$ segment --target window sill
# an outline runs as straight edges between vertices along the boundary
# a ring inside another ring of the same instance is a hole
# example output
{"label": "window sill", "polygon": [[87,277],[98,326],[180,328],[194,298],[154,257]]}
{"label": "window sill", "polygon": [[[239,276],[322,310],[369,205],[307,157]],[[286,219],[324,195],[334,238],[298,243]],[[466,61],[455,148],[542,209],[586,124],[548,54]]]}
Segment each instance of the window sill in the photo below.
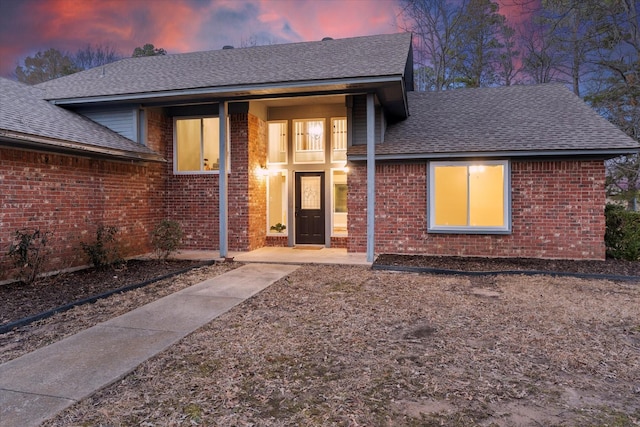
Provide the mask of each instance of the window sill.
{"label": "window sill", "polygon": [[508,235],[512,233],[512,229],[507,229],[483,228],[477,227],[479,228],[429,228],[426,232],[433,234],[474,234],[497,235]]}

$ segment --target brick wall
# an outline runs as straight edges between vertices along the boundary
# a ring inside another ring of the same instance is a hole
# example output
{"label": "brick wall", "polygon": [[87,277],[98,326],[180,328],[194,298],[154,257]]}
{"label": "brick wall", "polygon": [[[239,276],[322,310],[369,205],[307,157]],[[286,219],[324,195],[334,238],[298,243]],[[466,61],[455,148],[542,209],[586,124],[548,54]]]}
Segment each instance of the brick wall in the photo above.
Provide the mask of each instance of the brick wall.
{"label": "brick wall", "polygon": [[[264,246],[266,231],[266,181],[259,173],[260,167],[266,163],[266,123],[251,114],[232,114],[229,121],[230,151],[230,172],[228,176],[228,249],[234,251],[245,251]],[[180,223],[185,233],[182,248],[209,250],[219,250],[219,175],[205,174],[177,175],[173,173],[173,122],[171,118],[158,113],[149,117],[149,138],[153,134],[165,142],[158,144],[165,147],[165,154],[168,161],[166,168],[167,179],[166,206],[168,217]]]}
{"label": "brick wall", "polygon": [[249,139],[248,144],[249,148],[248,159],[249,168],[248,181],[249,196],[248,205],[248,218],[249,240],[248,245],[245,250],[252,250],[265,246],[266,242],[267,204],[267,179],[261,172],[262,167],[266,166],[267,152],[267,123],[252,115],[248,115],[248,119]]}
{"label": "brick wall", "polygon": [[[449,255],[583,259],[605,259],[604,236],[605,226],[604,211],[605,197],[604,186],[605,172],[603,161],[563,161],[551,162],[513,161],[511,165],[512,175],[512,234],[506,235],[427,234],[427,163],[379,163],[376,167],[376,253],[417,253],[435,255]],[[348,251],[353,252],[366,252],[366,168],[364,164],[352,164],[349,179],[349,234]]]}
{"label": "brick wall", "polygon": [[80,247],[80,241],[91,242],[95,237],[95,231],[99,224],[118,227],[120,231],[118,238],[124,256],[146,253],[150,250],[149,233],[163,216],[163,190],[162,164],[156,163],[141,164],[100,160],[55,154],[47,154],[0,147],[0,255],[0,281],[13,276],[12,266],[7,254],[13,233],[22,228],[48,230],[54,233],[49,243],[52,252],[44,271],[53,271],[84,265],[88,263]]}

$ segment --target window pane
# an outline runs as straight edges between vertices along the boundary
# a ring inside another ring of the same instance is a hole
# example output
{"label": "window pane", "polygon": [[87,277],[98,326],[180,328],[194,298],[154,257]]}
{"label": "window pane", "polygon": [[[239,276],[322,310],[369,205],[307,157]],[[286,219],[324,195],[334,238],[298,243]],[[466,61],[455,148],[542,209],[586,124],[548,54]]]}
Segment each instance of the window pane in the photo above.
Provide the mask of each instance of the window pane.
{"label": "window pane", "polygon": [[268,124],[268,162],[273,164],[276,163],[287,163],[287,122],[272,122]]}
{"label": "window pane", "polygon": [[204,151],[203,168],[205,170],[219,170],[219,123],[218,118],[203,118],[203,147]]}
{"label": "window pane", "polygon": [[469,196],[470,212],[469,214],[471,226],[505,226],[504,211],[504,167],[500,165],[485,166],[469,166]]}
{"label": "window pane", "polygon": [[337,161],[346,160],[347,140],[347,123],[346,118],[341,118],[337,119],[332,119],[332,160]]}
{"label": "window pane", "polygon": [[176,141],[177,171],[201,171],[200,164],[201,159],[200,155],[201,139],[201,123],[200,119],[182,119],[176,121]]}
{"label": "window pane", "polygon": [[343,171],[333,171],[333,234],[347,234],[347,174]]}
{"label": "window pane", "polygon": [[299,120],[294,122],[294,149],[295,147],[294,160],[297,163],[321,163],[325,161],[324,144],[325,137],[324,132],[324,120]]}
{"label": "window pane", "polygon": [[437,166],[434,171],[434,189],[435,225],[442,226],[467,226],[467,166]]}
{"label": "window pane", "polygon": [[321,209],[321,176],[304,176],[300,178],[301,194],[301,209],[308,210],[317,210]]}
{"label": "window pane", "polygon": [[273,172],[269,175],[268,182],[268,231],[271,233],[279,233],[276,226],[278,224],[286,225],[287,198],[286,175],[282,172]]}

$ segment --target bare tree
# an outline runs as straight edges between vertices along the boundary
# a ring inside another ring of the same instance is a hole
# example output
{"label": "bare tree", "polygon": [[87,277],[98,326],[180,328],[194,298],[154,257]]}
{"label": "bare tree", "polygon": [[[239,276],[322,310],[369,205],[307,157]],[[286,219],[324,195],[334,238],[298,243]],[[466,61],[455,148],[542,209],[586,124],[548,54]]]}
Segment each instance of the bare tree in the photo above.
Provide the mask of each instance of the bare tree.
{"label": "bare tree", "polygon": [[524,25],[520,32],[520,44],[522,52],[523,71],[535,84],[548,83],[557,80],[558,69],[563,59],[561,55],[556,49],[548,30],[545,26],[534,22],[531,22]]}
{"label": "bare tree", "polygon": [[[600,114],[607,118],[634,139],[640,142],[640,28],[637,3],[633,0],[615,0],[610,2],[603,2],[594,12],[593,18],[597,21],[600,35],[595,63],[598,68],[598,74],[589,81],[589,94],[585,97]],[[640,196],[640,154],[613,159],[607,163],[607,190],[609,195],[626,201],[628,208],[637,210]]]}
{"label": "bare tree", "polygon": [[100,44],[93,46],[87,43],[86,47],[79,49],[72,58],[73,61],[78,69],[85,70],[108,64],[109,63],[122,59],[122,55],[119,54],[113,46],[106,44],[104,45]]}
{"label": "bare tree", "polygon": [[445,0],[402,0],[402,15],[404,19],[403,29],[413,32],[416,39],[415,52],[418,71],[415,77],[417,89],[422,90],[433,90],[437,91],[452,88],[455,82],[455,65],[458,59],[459,52],[455,49],[456,41],[460,36],[462,31],[461,11],[468,1],[466,0],[455,3]]}

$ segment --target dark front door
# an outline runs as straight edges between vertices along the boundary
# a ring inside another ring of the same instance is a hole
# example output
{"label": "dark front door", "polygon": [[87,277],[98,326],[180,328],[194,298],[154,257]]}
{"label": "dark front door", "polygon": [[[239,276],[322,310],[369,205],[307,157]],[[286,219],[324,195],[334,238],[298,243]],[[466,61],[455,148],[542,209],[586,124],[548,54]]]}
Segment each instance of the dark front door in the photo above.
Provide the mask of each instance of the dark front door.
{"label": "dark front door", "polygon": [[296,188],[295,203],[295,244],[325,244],[325,211],[324,188],[324,172],[297,172],[295,183]]}

